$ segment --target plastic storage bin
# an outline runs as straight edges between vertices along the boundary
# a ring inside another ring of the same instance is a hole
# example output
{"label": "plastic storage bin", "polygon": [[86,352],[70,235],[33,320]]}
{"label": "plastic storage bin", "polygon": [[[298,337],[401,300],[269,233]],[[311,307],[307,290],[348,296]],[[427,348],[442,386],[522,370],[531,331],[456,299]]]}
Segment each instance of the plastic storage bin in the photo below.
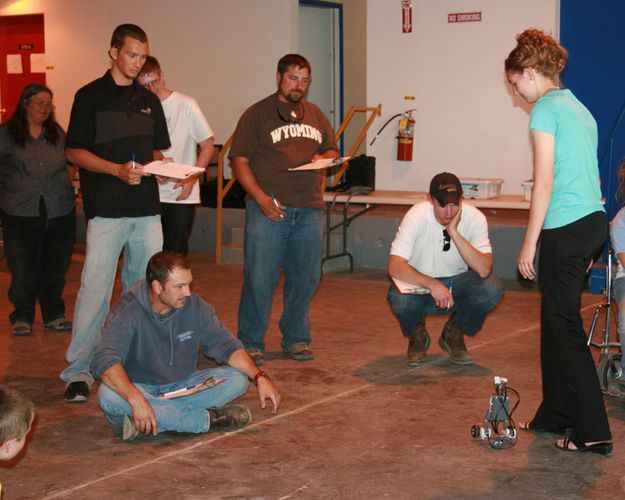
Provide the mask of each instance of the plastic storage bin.
{"label": "plastic storage bin", "polygon": [[498,198],[501,194],[501,186],[505,180],[498,178],[493,179],[479,178],[461,178],[460,180],[465,198],[480,199]]}
{"label": "plastic storage bin", "polygon": [[524,200],[530,202],[531,198],[533,186],[533,180],[526,180],[528,181],[524,181],[520,184],[523,186]]}

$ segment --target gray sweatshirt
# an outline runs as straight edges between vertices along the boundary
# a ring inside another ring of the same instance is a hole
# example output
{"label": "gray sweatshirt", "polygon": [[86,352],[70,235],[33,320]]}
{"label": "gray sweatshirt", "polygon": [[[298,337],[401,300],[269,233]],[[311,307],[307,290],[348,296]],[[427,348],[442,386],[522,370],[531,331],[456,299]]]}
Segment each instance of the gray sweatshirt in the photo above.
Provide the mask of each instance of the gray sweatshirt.
{"label": "gray sweatshirt", "polygon": [[218,319],[212,306],[195,294],[188,297],[182,309],[174,309],[165,315],[155,313],[152,308],[148,286],[145,280],[141,280],[122,296],[108,316],[95,349],[91,365],[92,374],[99,379],[108,368],[118,363],[123,366],[132,382],[153,385],[171,384],[190,375],[197,369],[198,349],[201,344],[206,355],[225,365],[233,353],[244,347]]}

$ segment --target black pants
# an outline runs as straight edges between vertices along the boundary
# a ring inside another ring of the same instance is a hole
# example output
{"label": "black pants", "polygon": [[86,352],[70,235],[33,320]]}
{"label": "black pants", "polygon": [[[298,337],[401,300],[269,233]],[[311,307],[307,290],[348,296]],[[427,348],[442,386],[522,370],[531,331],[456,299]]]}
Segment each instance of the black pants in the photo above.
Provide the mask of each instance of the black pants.
{"label": "black pants", "polygon": [[35,305],[38,298],[44,324],[65,315],[65,306],[62,296],[65,283],[65,275],[70,263],[75,239],[76,223],[75,209],[66,215],[48,219],[46,213],[45,206],[42,202],[39,217],[21,217],[0,212],[1,217],[6,260],[11,276],[11,281],[8,296],[15,309],[9,316],[11,323],[22,321],[32,324],[35,316]]}
{"label": "black pants", "polygon": [[561,432],[566,428],[574,428],[573,443],[578,447],[587,442],[610,440],[611,436],[603,399],[594,362],[586,342],[586,337],[580,313],[581,299],[587,268],[591,259],[603,244],[607,229],[605,213],[596,212],[563,227],[542,231],[539,260],[539,276],[542,293],[541,314],[541,357],[543,400],[531,424],[534,429]]}
{"label": "black pants", "polygon": [[161,203],[162,216],[161,220],[163,235],[163,250],[168,250],[177,252],[183,255],[187,255],[188,251],[188,242],[190,237],[195,215],[195,204]]}

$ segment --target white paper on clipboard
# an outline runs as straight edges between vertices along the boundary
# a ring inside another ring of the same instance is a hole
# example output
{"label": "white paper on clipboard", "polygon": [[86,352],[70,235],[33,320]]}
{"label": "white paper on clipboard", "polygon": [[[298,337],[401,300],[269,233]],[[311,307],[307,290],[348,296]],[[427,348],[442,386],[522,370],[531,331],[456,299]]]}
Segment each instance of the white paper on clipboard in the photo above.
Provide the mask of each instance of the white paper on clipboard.
{"label": "white paper on clipboard", "polygon": [[420,287],[406,282],[393,277],[391,278],[398,289],[402,294],[414,294],[421,295],[430,294],[430,290],[425,288]]}
{"label": "white paper on clipboard", "polygon": [[288,171],[297,171],[316,170],[338,166],[342,164],[351,158],[351,156],[346,156],[342,157],[338,157],[333,159],[322,159],[311,162],[304,165],[289,168]]}
{"label": "white paper on clipboard", "polygon": [[210,389],[219,384],[225,381],[222,379],[216,379],[210,375],[206,380],[194,386],[184,388],[166,393],[160,396],[159,395],[159,399],[174,399],[185,396],[191,395],[205,390]]}
{"label": "white paper on clipboard", "polygon": [[143,168],[144,172],[165,177],[180,179],[184,179],[196,174],[204,172],[203,168],[194,166],[181,164],[159,160],[157,160],[144,165]]}

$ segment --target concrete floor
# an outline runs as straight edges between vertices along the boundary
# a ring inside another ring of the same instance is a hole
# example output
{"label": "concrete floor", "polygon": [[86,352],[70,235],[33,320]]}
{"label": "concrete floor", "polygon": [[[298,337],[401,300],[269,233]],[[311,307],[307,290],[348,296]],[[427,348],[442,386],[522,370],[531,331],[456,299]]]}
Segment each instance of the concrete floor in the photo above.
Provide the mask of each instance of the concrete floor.
{"label": "concrete floor", "polygon": [[[238,433],[194,435],[164,434],[126,444],[112,432],[93,399],[85,404],[66,404],[62,399],[64,387],[58,378],[70,334],[44,332],[38,319],[31,337],[19,338],[10,335],[6,295],[9,279],[4,262],[0,262],[0,381],[20,389],[36,402],[37,420],[24,451],[12,463],[0,465],[3,499],[34,498],[137,498],[164,499],[245,498],[330,498],[453,499],[600,498],[625,498],[625,401],[606,399],[616,448],[614,456],[607,459],[589,454],[563,453],[552,446],[557,436],[521,432],[516,447],[496,451],[470,436],[471,426],[483,420],[493,388],[493,375],[505,376],[522,397],[514,416],[518,423],[532,416],[540,398],[538,293],[511,290],[477,336],[467,342],[476,364],[470,368],[453,366],[436,343],[444,318],[427,320],[433,340],[427,364],[413,369],[405,364],[406,343],[386,303],[387,282],[356,275],[326,275],[311,307],[315,360],[301,363],[281,357],[277,323],[281,307],[278,293],[269,332],[266,369],[282,391],[283,403],[277,416],[260,409],[254,386],[242,400],[253,410],[254,424]],[[198,254],[192,255],[195,291],[214,304],[224,323],[234,330],[242,276],[239,266],[218,266]],[[77,252],[72,263],[65,294],[70,318],[83,260]],[[601,297],[586,295],[583,312],[587,322]]]}

